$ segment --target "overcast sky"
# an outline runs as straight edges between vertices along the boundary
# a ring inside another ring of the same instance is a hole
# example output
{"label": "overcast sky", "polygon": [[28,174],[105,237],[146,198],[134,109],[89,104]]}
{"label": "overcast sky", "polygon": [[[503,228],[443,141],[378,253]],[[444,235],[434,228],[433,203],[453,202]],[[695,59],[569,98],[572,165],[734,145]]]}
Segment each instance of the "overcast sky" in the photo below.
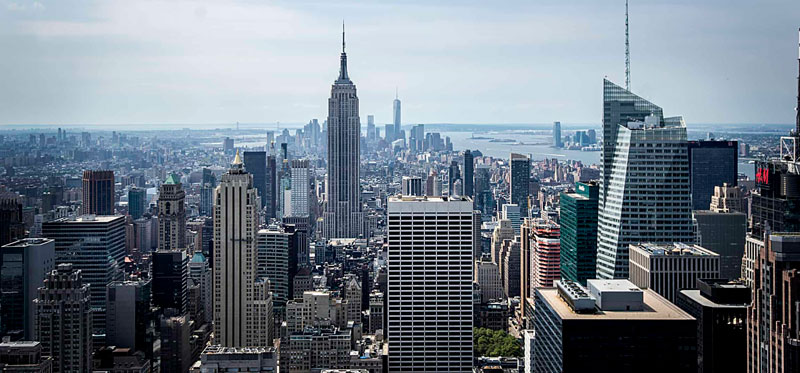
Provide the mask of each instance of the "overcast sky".
{"label": "overcast sky", "polygon": [[[100,0],[94,1],[0,0],[0,124],[68,124],[163,123],[306,122],[312,118],[325,119],[330,88],[338,73],[342,19],[346,21],[349,74],[358,89],[362,122],[373,113],[377,123],[389,123],[396,86],[403,102],[403,123],[545,123],[557,120],[567,123],[600,123],[603,76],[624,85],[624,0],[546,1],[253,1]],[[662,106],[666,115],[683,115],[689,123],[793,123],[795,107],[800,1],[707,0],[631,1],[632,90]]]}

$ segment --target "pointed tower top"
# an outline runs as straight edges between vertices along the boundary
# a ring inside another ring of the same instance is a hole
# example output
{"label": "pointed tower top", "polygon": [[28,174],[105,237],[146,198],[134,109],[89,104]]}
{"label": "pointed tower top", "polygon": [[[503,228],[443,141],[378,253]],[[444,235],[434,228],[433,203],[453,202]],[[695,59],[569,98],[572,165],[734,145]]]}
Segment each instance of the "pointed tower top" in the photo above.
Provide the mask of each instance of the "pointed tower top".
{"label": "pointed tower top", "polygon": [[335,83],[338,84],[350,84],[352,83],[349,78],[347,71],[347,57],[345,51],[345,29],[344,22],[343,20],[342,39],[342,51],[340,59],[340,73]]}
{"label": "pointed tower top", "polygon": [[239,150],[237,148],[236,154],[234,160],[232,164],[234,166],[240,166],[243,164],[242,160],[240,156]]}

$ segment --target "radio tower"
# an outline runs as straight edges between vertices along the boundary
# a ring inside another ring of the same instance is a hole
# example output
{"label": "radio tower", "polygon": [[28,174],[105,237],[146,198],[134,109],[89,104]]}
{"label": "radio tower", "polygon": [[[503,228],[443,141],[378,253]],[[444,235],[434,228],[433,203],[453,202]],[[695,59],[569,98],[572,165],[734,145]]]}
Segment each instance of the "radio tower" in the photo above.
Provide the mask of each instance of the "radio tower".
{"label": "radio tower", "polygon": [[630,60],[629,37],[629,27],[628,4],[628,0],[626,0],[625,17],[625,65],[626,69],[625,72],[625,76],[626,90],[631,91],[630,82]]}

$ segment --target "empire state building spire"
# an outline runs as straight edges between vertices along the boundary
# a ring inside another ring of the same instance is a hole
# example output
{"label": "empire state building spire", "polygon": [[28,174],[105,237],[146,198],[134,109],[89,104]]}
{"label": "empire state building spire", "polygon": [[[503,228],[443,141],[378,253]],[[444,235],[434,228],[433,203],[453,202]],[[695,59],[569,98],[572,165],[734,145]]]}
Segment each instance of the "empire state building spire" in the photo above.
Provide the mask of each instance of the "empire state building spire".
{"label": "empire state building spire", "polygon": [[340,71],[338,79],[336,81],[337,84],[350,84],[351,82],[348,75],[347,70],[347,56],[345,50],[345,26],[343,21],[342,36],[342,51],[340,59]]}
{"label": "empire state building spire", "polygon": [[355,84],[348,78],[346,61],[344,23],[343,25],[340,74],[331,88],[331,95],[328,101],[328,172],[325,210],[323,214],[323,235],[327,238],[356,238],[363,235],[364,219],[360,199],[360,132],[359,103]]}

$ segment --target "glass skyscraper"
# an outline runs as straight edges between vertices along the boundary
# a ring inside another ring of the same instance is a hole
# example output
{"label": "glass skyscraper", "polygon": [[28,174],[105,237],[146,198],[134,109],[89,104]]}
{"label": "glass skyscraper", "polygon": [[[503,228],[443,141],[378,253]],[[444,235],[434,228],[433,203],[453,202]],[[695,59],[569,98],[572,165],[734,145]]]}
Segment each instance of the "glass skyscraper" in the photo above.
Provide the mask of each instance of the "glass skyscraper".
{"label": "glass skyscraper", "polygon": [[529,208],[527,199],[529,194],[530,172],[530,161],[528,157],[517,153],[511,153],[510,158],[510,170],[511,174],[510,183],[510,189],[509,193],[510,197],[510,203],[520,206],[523,218],[524,217],[528,216],[528,210]]}
{"label": "glass skyscraper", "polygon": [[657,243],[690,242],[694,240],[691,212],[691,198],[686,125],[681,117],[664,118],[662,109],[656,105],[607,80],[604,80],[604,113],[603,120],[604,142],[602,150],[602,175],[599,186],[598,242],[597,277],[607,279],[628,277],[628,245],[646,242]]}
{"label": "glass skyscraper", "polygon": [[598,202],[599,187],[595,182],[585,183],[578,182],[574,193],[561,193],[560,198],[561,252],[561,278],[577,282],[586,286],[586,280],[596,278],[597,236]]}
{"label": "glass skyscraper", "polygon": [[738,142],[734,141],[688,141],[688,148],[692,201],[693,210],[708,210],[715,186],[722,186],[726,183],[731,186],[737,186]]}

